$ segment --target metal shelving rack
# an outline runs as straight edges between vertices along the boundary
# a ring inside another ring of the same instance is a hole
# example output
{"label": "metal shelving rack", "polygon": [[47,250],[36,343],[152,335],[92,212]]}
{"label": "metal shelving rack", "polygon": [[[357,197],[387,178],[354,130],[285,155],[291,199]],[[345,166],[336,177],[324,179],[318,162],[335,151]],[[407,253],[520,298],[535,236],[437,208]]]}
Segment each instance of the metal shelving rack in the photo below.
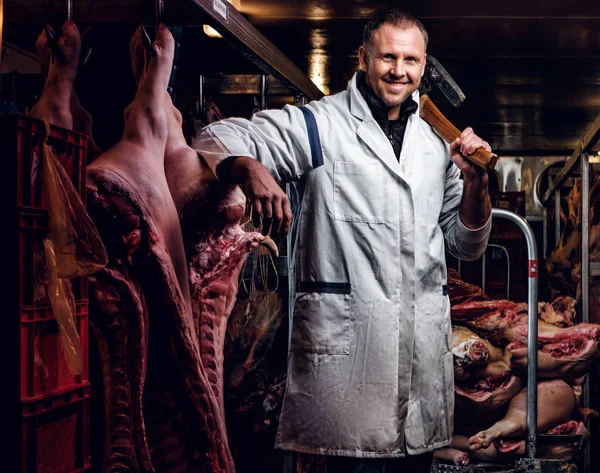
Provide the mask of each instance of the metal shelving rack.
{"label": "metal shelving rack", "polygon": [[[590,277],[600,276],[600,263],[589,263],[589,211],[590,204],[589,200],[590,184],[590,163],[597,160],[590,156],[590,152],[600,139],[600,116],[599,114],[581,138],[574,151],[543,196],[542,202],[546,207],[553,195],[554,197],[555,213],[556,243],[558,243],[560,235],[560,211],[561,187],[579,162],[582,185],[582,200],[581,205],[582,219],[581,223],[582,229],[581,248],[582,252],[581,279],[581,306],[582,322],[589,323],[589,291]],[[590,401],[590,384],[586,381],[583,392],[583,407],[589,407]],[[584,473],[591,473],[590,456],[590,447],[585,449],[585,458]]]}
{"label": "metal shelving rack", "polygon": [[223,37],[227,41],[266,73],[272,75],[294,91],[294,95],[302,95],[311,100],[320,98],[324,95],[311,80],[288,58],[265,37],[239,12],[230,4],[223,0],[179,0],[179,4],[189,11],[191,15],[203,23],[205,22],[218,31]]}

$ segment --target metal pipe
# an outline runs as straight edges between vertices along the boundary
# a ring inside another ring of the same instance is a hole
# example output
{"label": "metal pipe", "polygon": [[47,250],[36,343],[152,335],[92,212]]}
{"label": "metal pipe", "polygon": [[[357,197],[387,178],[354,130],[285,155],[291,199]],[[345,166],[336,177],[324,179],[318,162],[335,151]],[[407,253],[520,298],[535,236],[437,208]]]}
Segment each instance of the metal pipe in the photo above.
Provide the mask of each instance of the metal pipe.
{"label": "metal pipe", "polygon": [[546,259],[548,255],[548,231],[549,227],[548,218],[548,211],[546,205],[544,205],[543,212],[543,258]]}
{"label": "metal pipe", "polygon": [[265,110],[267,107],[267,89],[266,82],[267,84],[266,75],[261,75],[260,78],[260,104],[261,110]]}
{"label": "metal pipe", "polygon": [[537,443],[537,373],[538,359],[537,354],[538,326],[537,317],[538,295],[538,265],[536,240],[531,227],[525,219],[517,214],[503,209],[492,209],[492,216],[507,219],[516,224],[523,232],[525,236],[528,250],[528,346],[527,389],[527,409],[526,413],[527,427],[527,450],[529,459],[534,459],[536,455]]}
{"label": "metal pipe", "polygon": [[561,203],[561,192],[559,187],[555,192],[555,247],[558,247],[560,241],[561,225],[560,217]]}
{"label": "metal pipe", "polygon": [[582,202],[581,206],[582,212],[582,254],[581,277],[582,313],[582,322],[589,322],[589,204],[590,181],[589,164],[589,157],[587,153],[581,155],[581,168]]}
{"label": "metal pipe", "polygon": [[66,0],[66,18],[70,20],[72,20],[73,12],[73,0]]}
{"label": "metal pipe", "polygon": [[[582,240],[581,247],[582,251],[581,262],[581,298],[582,322],[586,323],[589,322],[589,216],[590,204],[589,200],[590,186],[590,174],[589,155],[586,153],[582,153],[580,164],[581,172],[581,187],[582,201],[581,205],[582,217]],[[583,388],[583,408],[589,408],[590,396],[589,377]],[[584,471],[587,473],[590,471],[591,454],[589,446],[587,446],[584,455]],[[590,428],[589,421],[587,427]]]}
{"label": "metal pipe", "polygon": [[156,4],[155,19],[156,28],[158,28],[158,26],[163,20],[165,7],[164,0],[156,0]]}
{"label": "metal pipe", "polygon": [[202,118],[203,117],[204,109],[204,77],[203,75],[199,75],[198,86],[198,103],[197,116]]}

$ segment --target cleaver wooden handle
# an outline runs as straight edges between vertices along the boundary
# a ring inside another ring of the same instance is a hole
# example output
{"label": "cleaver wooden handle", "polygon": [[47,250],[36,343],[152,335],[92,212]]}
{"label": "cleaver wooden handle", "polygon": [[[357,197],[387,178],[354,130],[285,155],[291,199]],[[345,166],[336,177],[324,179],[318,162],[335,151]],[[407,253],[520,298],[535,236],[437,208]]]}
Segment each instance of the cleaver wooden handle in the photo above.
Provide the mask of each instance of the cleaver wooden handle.
{"label": "cleaver wooden handle", "polygon": [[[452,143],[455,139],[460,137],[461,133],[439,110],[427,95],[421,95],[420,100],[420,117],[426,122],[448,143]],[[473,153],[464,157],[474,164],[489,170],[494,169],[498,159],[497,155],[483,148],[479,148]]]}

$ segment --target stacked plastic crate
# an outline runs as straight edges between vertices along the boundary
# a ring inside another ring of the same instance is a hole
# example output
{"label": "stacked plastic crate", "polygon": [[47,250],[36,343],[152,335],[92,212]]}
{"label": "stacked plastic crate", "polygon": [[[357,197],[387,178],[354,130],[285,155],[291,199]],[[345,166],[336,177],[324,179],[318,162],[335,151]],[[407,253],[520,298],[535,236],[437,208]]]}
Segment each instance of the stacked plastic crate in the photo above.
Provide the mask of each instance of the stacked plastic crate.
{"label": "stacked plastic crate", "polygon": [[[87,278],[72,278],[76,325],[81,343],[83,371],[80,375],[73,375],[67,364],[58,327],[48,297],[48,284],[43,242],[48,233],[48,214],[42,179],[42,145],[45,134],[45,123],[20,114],[0,115],[0,153],[6,174],[2,179],[5,184],[2,188],[6,211],[5,232],[10,235],[8,246],[4,248],[7,278],[3,293],[5,314],[3,318],[5,325],[0,343],[7,373],[5,389],[10,392],[9,420],[5,427],[13,439],[8,445],[11,450],[11,459],[20,466],[13,470],[22,473],[69,473],[89,471],[88,301]],[[87,149],[87,136],[51,126],[48,142],[70,177],[81,198],[85,200],[85,168]],[[21,433],[15,441],[17,429]],[[18,277],[13,273],[18,269]]]}

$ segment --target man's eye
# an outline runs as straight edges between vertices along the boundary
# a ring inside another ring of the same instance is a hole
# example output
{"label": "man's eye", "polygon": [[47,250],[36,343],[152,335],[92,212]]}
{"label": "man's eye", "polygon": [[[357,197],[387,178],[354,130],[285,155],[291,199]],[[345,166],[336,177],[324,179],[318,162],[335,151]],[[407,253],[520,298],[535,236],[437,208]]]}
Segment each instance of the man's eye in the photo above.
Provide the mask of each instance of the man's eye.
{"label": "man's eye", "polygon": [[387,54],[385,55],[384,55],[383,59],[386,61],[390,61],[394,60],[394,57],[392,55],[388,54]]}

